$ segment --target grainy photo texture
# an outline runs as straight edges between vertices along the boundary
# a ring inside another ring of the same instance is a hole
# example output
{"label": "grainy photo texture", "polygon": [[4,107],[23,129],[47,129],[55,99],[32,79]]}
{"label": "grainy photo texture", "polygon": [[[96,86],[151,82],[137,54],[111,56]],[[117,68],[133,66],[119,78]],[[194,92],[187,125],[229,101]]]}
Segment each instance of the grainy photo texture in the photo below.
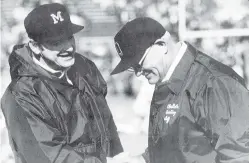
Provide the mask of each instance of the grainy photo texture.
{"label": "grainy photo texture", "polygon": [[0,163],[249,163],[249,4],[248,0],[104,0],[1,0],[1,36],[0,131]]}

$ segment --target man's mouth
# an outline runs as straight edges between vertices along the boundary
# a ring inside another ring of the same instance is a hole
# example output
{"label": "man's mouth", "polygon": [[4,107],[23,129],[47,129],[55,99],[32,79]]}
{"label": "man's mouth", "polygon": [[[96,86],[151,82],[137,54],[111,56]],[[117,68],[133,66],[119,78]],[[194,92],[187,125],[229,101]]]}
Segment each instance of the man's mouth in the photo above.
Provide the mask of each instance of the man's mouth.
{"label": "man's mouth", "polygon": [[58,57],[64,57],[62,58],[73,57],[74,56],[74,52],[65,52],[58,54]]}

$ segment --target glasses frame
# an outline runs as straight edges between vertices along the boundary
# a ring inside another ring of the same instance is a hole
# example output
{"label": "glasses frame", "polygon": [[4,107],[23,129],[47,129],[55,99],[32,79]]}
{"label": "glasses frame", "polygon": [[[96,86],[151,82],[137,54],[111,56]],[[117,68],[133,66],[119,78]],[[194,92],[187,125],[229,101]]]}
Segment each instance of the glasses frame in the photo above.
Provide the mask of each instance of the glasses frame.
{"label": "glasses frame", "polygon": [[141,72],[143,68],[142,67],[143,63],[145,59],[149,53],[151,49],[154,44],[149,47],[150,48],[143,56],[140,60],[138,64],[134,65],[134,67],[131,67],[127,69],[128,71],[133,72]]}
{"label": "glasses frame", "polygon": [[134,65],[134,66],[127,69],[127,71],[132,72],[139,73],[137,72],[142,72],[143,70],[143,63],[145,59],[150,52],[153,46],[154,45],[158,45],[163,46],[161,45],[166,45],[165,41],[163,39],[159,39],[149,47],[151,49],[147,50],[147,51],[140,60],[138,64]]}

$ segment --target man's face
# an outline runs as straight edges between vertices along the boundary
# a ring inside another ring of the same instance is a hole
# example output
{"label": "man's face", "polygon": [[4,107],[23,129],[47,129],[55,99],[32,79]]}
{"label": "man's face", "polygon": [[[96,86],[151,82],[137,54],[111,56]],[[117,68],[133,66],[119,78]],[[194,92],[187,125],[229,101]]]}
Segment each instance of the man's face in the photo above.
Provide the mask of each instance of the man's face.
{"label": "man's face", "polygon": [[145,56],[143,60],[143,57],[140,64],[141,68],[140,70],[135,68],[134,67],[135,73],[138,76],[142,75],[145,76],[150,84],[155,84],[163,80],[163,79],[166,74],[165,69],[167,69],[167,64],[164,63],[165,58],[164,58],[167,52],[167,45],[163,43],[157,43],[147,49],[144,55]]}
{"label": "man's face", "polygon": [[68,39],[56,42],[50,42],[42,43],[42,54],[44,59],[51,68],[58,70],[65,69],[73,65],[75,61],[75,56],[74,58],[75,50],[75,40],[73,36],[72,36],[68,38]]}

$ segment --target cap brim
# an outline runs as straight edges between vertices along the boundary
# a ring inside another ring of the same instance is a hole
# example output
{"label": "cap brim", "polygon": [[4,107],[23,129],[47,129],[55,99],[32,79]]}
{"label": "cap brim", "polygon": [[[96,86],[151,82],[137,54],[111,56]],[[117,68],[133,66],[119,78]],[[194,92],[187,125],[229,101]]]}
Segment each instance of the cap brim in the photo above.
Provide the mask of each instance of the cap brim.
{"label": "cap brim", "polygon": [[133,65],[132,59],[128,58],[127,59],[125,58],[123,59],[121,59],[121,60],[111,73],[111,75],[117,74],[122,72],[126,70],[131,67],[132,63]]}
{"label": "cap brim", "polygon": [[136,53],[135,51],[136,55],[124,55],[127,56],[131,56],[129,57],[125,57],[121,58],[121,60],[111,73],[111,75],[117,74],[122,72],[128,69],[139,62],[141,59],[144,53],[144,51],[142,50],[138,50]]}
{"label": "cap brim", "polygon": [[73,34],[77,33],[78,32],[83,29],[84,29],[84,26],[78,25],[72,23],[72,30]]}
{"label": "cap brim", "polygon": [[56,42],[62,40],[68,39],[68,37],[69,37],[83,29],[84,29],[84,26],[78,25],[72,23],[70,26],[71,28],[71,30],[67,31],[69,32],[66,32],[59,36],[55,37],[48,37],[42,40],[40,40],[41,43],[46,42]]}
{"label": "cap brim", "polygon": [[111,75],[117,74],[122,72],[128,69],[133,65],[137,63],[138,63],[141,58],[140,55],[137,55],[137,56],[125,58],[122,58],[121,60],[111,73]]}

